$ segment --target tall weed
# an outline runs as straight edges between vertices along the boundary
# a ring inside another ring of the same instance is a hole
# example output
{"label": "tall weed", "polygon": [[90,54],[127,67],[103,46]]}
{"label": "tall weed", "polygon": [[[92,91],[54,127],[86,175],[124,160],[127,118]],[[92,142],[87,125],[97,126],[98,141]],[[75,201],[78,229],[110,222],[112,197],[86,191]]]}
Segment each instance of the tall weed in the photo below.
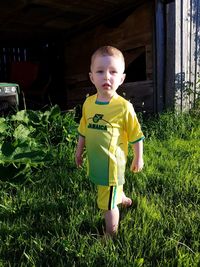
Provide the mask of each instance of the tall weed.
{"label": "tall weed", "polygon": [[142,123],[144,132],[147,138],[151,138],[149,139],[155,138],[159,140],[166,140],[171,138],[175,138],[188,139],[192,138],[195,133],[196,129],[198,132],[198,117],[194,115],[190,115],[189,113],[176,113],[168,112],[166,113],[154,115],[154,117],[147,117],[141,118]]}

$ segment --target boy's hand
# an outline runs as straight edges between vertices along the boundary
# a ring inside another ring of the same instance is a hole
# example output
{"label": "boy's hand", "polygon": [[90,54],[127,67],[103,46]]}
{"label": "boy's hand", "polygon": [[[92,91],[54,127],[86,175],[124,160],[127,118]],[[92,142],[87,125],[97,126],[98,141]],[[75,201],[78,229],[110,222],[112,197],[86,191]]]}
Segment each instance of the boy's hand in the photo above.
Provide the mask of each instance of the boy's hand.
{"label": "boy's hand", "polygon": [[137,158],[139,159],[135,158],[134,158],[131,165],[130,170],[134,172],[134,173],[139,172],[143,169],[144,163],[144,162],[143,158]]}
{"label": "boy's hand", "polygon": [[80,135],[78,141],[76,152],[75,156],[75,160],[77,167],[80,167],[82,165],[83,161],[83,154],[85,143],[85,139],[84,137]]}
{"label": "boy's hand", "polygon": [[78,153],[76,153],[75,156],[75,160],[77,167],[80,167],[82,165],[83,161],[82,154]]}
{"label": "boy's hand", "polygon": [[134,172],[140,172],[143,168],[144,164],[143,157],[143,142],[141,139],[140,141],[134,144],[133,145],[134,154],[134,158],[131,165],[130,170]]}

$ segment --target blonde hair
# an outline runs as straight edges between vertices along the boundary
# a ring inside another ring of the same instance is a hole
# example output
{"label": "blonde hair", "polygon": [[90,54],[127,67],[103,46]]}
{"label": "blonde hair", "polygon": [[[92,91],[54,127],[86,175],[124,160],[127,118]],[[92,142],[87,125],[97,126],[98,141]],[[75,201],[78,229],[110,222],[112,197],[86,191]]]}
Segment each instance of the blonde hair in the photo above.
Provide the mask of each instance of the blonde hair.
{"label": "blonde hair", "polygon": [[93,63],[96,56],[112,56],[121,58],[122,61],[124,65],[124,69],[125,67],[125,60],[123,55],[121,51],[118,49],[112,46],[103,46],[99,48],[92,54],[91,61],[91,67]]}

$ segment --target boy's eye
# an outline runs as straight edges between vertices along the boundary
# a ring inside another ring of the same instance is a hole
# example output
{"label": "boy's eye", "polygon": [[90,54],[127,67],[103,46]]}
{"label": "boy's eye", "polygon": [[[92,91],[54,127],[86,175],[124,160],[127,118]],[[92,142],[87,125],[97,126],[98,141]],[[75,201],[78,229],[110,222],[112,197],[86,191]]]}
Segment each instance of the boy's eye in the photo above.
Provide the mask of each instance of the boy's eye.
{"label": "boy's eye", "polygon": [[97,70],[97,73],[103,73],[103,71],[101,70]]}
{"label": "boy's eye", "polygon": [[118,71],[114,70],[110,72],[113,74],[116,74],[117,72]]}

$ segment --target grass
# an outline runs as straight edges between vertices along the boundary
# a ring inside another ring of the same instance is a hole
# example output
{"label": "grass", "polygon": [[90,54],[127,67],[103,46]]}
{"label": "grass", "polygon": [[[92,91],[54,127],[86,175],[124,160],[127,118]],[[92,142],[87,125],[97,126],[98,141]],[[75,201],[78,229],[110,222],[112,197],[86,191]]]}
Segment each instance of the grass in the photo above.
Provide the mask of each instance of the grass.
{"label": "grass", "polygon": [[[101,213],[96,206],[96,194],[95,187],[87,180],[85,168],[77,170],[74,164],[74,145],[67,150],[60,144],[59,154],[60,164],[33,169],[21,177],[0,179],[0,266],[6,267],[11,266],[95,266],[131,266],[136,267],[161,266],[196,267],[200,265],[200,252],[199,248],[200,234],[200,168],[199,164],[200,146],[200,123],[197,116],[186,114],[179,115],[170,113],[166,113],[156,117],[147,119],[140,118],[146,138],[144,146],[145,167],[142,173],[134,174],[130,173],[127,166],[125,192],[134,199],[135,206],[128,210],[120,208],[121,218],[119,231],[116,239],[105,241],[102,237],[104,224]],[[129,165],[132,157],[131,149],[130,151],[127,164]],[[65,156],[67,164],[63,164]]]}

